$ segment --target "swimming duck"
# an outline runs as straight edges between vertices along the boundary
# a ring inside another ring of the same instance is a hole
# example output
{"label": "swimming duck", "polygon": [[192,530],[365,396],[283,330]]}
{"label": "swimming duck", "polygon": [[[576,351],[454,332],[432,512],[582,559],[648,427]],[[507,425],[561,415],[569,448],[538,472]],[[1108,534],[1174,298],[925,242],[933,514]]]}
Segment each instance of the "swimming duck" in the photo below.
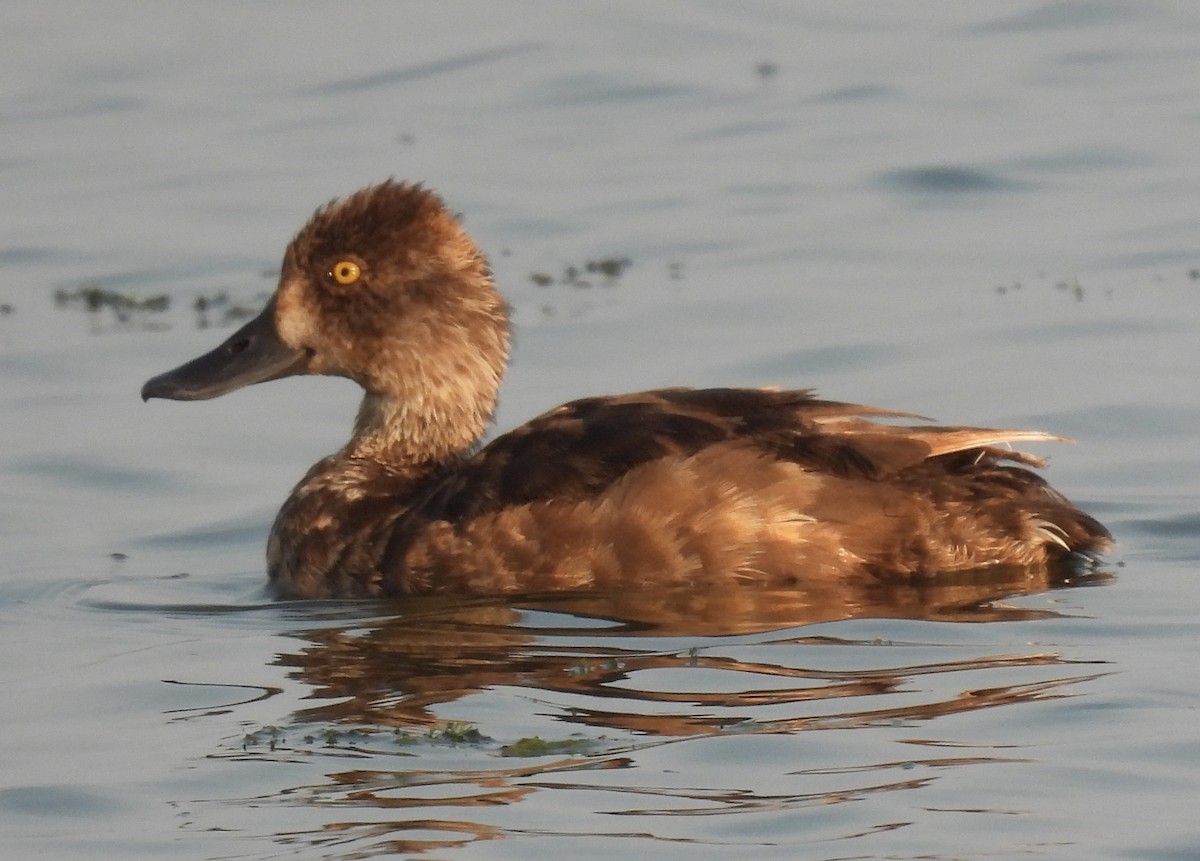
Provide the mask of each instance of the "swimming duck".
{"label": "swimming duck", "polygon": [[1006,447],[1011,442],[1060,440],[1043,432],[914,424],[918,416],[820,399],[808,390],[674,388],[578,400],[558,407],[480,446],[494,411],[511,341],[507,307],[494,285],[487,260],[436,194],[418,185],[388,180],[320,207],[285,250],[278,287],[262,312],[214,350],[146,382],[142,398],[209,399],[248,385],[300,373],[352,378],[365,390],[349,443],[311,468],[286,501],[272,526],[267,547],[269,582],[278,596],[298,598],[366,597],[423,593],[489,594],[765,581],[772,584],[921,577],[999,566],[1047,567],[1077,554],[1096,555],[1110,548],[1110,533],[1030,471],[1042,461]]}

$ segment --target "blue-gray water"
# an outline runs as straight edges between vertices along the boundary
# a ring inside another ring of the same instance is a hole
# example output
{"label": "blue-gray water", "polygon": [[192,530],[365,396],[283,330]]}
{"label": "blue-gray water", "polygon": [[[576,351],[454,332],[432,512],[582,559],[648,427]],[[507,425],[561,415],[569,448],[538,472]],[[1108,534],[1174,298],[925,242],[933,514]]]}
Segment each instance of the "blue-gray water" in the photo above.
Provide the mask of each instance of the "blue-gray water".
{"label": "blue-gray water", "polygon": [[[1198,668],[1200,218],[1200,10],[1181,2],[815,3],[526,3],[499,4],[33,4],[7,9],[0,39],[0,634],[0,856],[48,859],[487,858],[1195,858],[1200,844],[1200,672]],[[1078,446],[1045,446],[1053,482],[1114,528],[1121,548],[1101,573],[1067,584],[995,581],[881,595],[688,595],[607,604],[270,605],[261,593],[264,536],[277,505],[309,464],[345,439],[357,395],[348,382],[309,379],[272,383],[205,404],[139,403],[140,383],[224,338],[226,308],[261,303],[286,241],[318,203],[391,175],[428,182],[465,216],[514,306],[519,338],[497,423],[503,429],[569,397],[670,384],[813,385],[831,397],[904,409],[954,422],[1036,427],[1076,438]],[[54,300],[92,287],[129,297],[169,296],[170,309],[123,312]],[[620,278],[568,284],[567,267],[628,258]],[[228,293],[201,321],[194,300]]]}

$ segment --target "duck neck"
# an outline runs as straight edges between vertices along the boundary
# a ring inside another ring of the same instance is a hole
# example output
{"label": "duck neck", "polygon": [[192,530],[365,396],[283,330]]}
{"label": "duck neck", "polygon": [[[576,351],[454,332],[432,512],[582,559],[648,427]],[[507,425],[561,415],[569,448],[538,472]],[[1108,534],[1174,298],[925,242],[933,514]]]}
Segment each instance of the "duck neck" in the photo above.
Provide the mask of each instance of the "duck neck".
{"label": "duck neck", "polygon": [[437,408],[412,403],[407,400],[367,393],[362,400],[355,423],[353,436],[341,454],[348,459],[381,465],[390,470],[416,478],[428,471],[462,456],[476,445],[485,432],[494,405],[444,404]]}
{"label": "duck neck", "polygon": [[[452,284],[434,296],[443,303],[431,308],[396,337],[380,340],[358,374],[352,376],[365,390],[352,437],[343,454],[362,463],[373,462],[391,471],[416,477],[464,455],[479,443],[494,413],[510,344],[507,308],[493,288],[485,267],[469,279]],[[486,267],[481,257],[469,257],[471,266]]]}

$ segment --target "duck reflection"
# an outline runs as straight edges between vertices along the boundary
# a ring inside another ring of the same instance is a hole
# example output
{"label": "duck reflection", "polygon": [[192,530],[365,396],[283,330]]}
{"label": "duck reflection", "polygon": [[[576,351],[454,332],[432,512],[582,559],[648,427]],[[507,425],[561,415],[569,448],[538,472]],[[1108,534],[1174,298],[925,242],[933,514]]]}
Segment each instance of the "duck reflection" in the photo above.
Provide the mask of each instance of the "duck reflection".
{"label": "duck reflection", "polygon": [[[729,708],[878,694],[896,688],[914,668],[841,675],[706,656],[700,651],[673,651],[666,638],[710,638],[778,633],[787,641],[803,642],[803,633],[789,630],[817,623],[866,618],[970,622],[1024,621],[1055,615],[1054,611],[1006,603],[1006,599],[1068,586],[1103,582],[1110,576],[1099,571],[992,570],[954,581],[856,586],[819,584],[807,589],[762,589],[747,587],[648,590],[610,594],[557,594],[511,599],[481,599],[471,602],[419,598],[389,607],[393,614],[301,633],[310,644],[296,653],[280,656],[279,663],[296,669],[292,676],[313,688],[313,697],[328,701],[297,716],[305,720],[401,727],[436,724],[429,708],[500,686],[597,698]],[[675,692],[612,686],[641,671],[677,667],[705,667],[791,682],[778,689]],[[668,736],[710,731],[729,722],[680,714],[635,715],[575,707],[562,720]],[[1041,655],[1017,660],[1039,662]]]}
{"label": "duck reflection", "polygon": [[[280,793],[276,801],[318,817],[312,828],[273,836],[284,843],[320,846],[326,857],[368,857],[445,851],[468,844],[530,834],[531,796],[547,792],[537,807],[601,794],[600,810],[584,807],[569,825],[571,835],[677,840],[690,832],[675,825],[681,816],[814,808],[927,786],[951,769],[1019,761],[994,748],[947,757],[944,743],[914,739],[914,759],[868,758],[848,747],[829,764],[793,763],[784,769],[766,761],[752,786],[726,785],[722,768],[676,778],[664,786],[639,765],[649,749],[734,735],[782,736],[809,730],[911,726],[947,715],[1064,696],[1070,687],[1097,675],[1096,669],[1042,650],[988,654],[992,647],[946,648],[946,644],[899,644],[828,636],[838,628],[811,630],[811,624],[856,619],[899,619],[991,623],[1044,619],[1055,615],[1050,602],[1011,602],[1007,600],[1072,586],[1103,583],[1110,575],[1096,571],[995,570],[950,582],[779,590],[743,588],[539,596],[469,602],[425,599],[387,606],[390,616],[353,619],[297,634],[307,644],[279,659],[320,703],[294,716],[297,725],[339,728],[338,740],[259,751],[259,756],[296,762],[298,754],[347,767]],[[486,701],[498,691],[511,704],[513,692],[585,746],[541,749],[541,755],[510,759],[514,738],[501,737],[515,724],[523,732],[530,723],[518,716],[498,731],[472,697]],[[474,720],[488,740],[461,745],[448,768],[443,730],[449,714]],[[611,831],[613,813],[638,818],[634,831]],[[419,741],[409,748],[395,745],[398,730]],[[553,827],[538,834],[567,834]]]}

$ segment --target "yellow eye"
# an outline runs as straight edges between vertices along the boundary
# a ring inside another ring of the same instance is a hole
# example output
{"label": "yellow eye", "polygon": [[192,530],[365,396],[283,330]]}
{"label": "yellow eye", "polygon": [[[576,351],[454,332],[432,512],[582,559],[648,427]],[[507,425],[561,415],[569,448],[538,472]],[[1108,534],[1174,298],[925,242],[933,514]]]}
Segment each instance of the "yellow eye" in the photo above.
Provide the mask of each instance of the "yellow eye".
{"label": "yellow eye", "polygon": [[355,263],[348,260],[343,260],[336,263],[333,267],[330,274],[337,283],[344,285],[348,285],[357,281],[361,274],[361,268]]}

